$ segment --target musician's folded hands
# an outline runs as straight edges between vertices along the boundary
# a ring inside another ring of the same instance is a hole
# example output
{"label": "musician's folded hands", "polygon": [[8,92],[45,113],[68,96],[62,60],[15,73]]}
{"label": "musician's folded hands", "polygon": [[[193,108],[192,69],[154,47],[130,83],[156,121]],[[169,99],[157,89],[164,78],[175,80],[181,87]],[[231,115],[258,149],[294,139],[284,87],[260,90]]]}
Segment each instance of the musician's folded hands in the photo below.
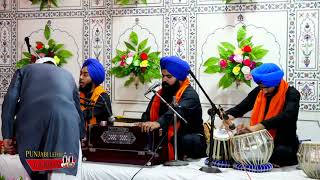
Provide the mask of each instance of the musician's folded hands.
{"label": "musician's folded hands", "polygon": [[160,128],[160,124],[156,121],[150,122],[152,121],[147,121],[149,122],[145,122],[141,123],[141,131],[144,132],[149,132],[154,130]]}

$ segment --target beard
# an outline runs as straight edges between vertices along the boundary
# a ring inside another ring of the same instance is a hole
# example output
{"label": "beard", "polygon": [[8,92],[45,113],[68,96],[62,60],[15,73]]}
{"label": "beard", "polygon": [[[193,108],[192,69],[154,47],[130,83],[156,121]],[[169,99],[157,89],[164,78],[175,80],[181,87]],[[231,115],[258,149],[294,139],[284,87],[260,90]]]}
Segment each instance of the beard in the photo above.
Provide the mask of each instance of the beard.
{"label": "beard", "polygon": [[93,83],[91,82],[87,84],[83,87],[79,86],[79,91],[85,93],[86,94],[90,92],[91,92],[93,85]]}
{"label": "beard", "polygon": [[174,84],[172,85],[170,85],[166,82],[162,82],[162,97],[169,103],[171,103],[173,98],[174,95],[175,97],[176,92],[179,90],[180,86],[179,80],[176,80]]}

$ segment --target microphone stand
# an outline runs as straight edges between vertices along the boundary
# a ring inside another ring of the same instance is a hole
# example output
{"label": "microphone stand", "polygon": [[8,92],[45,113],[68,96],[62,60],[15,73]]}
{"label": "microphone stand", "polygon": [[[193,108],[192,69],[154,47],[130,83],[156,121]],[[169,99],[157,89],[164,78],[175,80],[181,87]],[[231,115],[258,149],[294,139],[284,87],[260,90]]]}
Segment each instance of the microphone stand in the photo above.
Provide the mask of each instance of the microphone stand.
{"label": "microphone stand", "polygon": [[210,111],[208,111],[211,121],[210,139],[209,151],[208,166],[204,166],[199,169],[200,170],[209,173],[221,173],[221,171],[219,168],[215,167],[212,166],[213,157],[212,159],[213,153],[213,138],[214,124],[215,116],[219,111],[215,105],[211,100],[208,95],[203,88],[200,83],[197,79],[194,74],[190,69],[189,72],[192,77],[193,77],[197,84],[200,88],[208,100],[212,108],[212,110]]}
{"label": "microphone stand", "polygon": [[[177,151],[178,151],[177,144],[177,117],[179,117],[186,125],[187,123],[187,122],[172,106],[166,102],[166,100],[162,98],[160,94],[158,93],[153,89],[152,92],[154,92],[161,100],[161,101],[165,103],[168,107],[174,114],[174,160],[166,161],[164,164],[164,166],[184,166],[188,165],[188,162],[184,161],[178,160]],[[178,107],[177,103],[176,102],[176,98],[177,97],[173,96],[173,101],[174,107]]]}

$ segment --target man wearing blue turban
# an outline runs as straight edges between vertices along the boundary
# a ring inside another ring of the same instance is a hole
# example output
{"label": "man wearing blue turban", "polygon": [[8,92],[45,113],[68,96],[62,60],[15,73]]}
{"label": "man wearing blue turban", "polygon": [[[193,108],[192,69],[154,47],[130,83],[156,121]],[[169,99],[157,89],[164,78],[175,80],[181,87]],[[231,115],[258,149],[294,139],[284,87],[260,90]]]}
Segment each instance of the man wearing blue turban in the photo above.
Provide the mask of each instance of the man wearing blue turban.
{"label": "man wearing blue turban", "polygon": [[[178,57],[171,56],[161,58],[160,62],[162,77],[162,88],[157,92],[169,103],[173,102],[173,96],[178,104],[177,112],[187,120],[187,124],[181,121],[178,121],[178,154],[179,158],[183,158],[187,157],[194,158],[199,158],[205,156],[205,152],[206,146],[203,129],[202,110],[198,94],[197,93],[190,84],[189,78],[187,78],[190,68],[189,64]],[[173,112],[162,102],[158,96],[153,96],[153,97],[148,106],[146,112],[142,114],[142,119],[146,121],[142,126],[143,132],[148,132],[159,128],[168,133],[168,137],[167,141],[168,145],[168,160],[174,160],[173,139]]]}
{"label": "man wearing blue turban", "polygon": [[106,91],[100,84],[104,81],[105,77],[105,73],[104,68],[100,62],[97,59],[89,58],[83,64],[80,74],[80,79],[79,84],[81,108],[84,113],[84,118],[86,122],[86,125],[91,124],[96,124],[102,121],[107,121],[108,117],[112,116],[111,104],[109,96]]}
{"label": "man wearing blue turban", "polygon": [[252,132],[264,129],[268,130],[274,140],[274,148],[273,153],[269,161],[276,166],[285,166],[297,164],[297,158],[296,154],[298,149],[299,143],[296,132],[298,115],[299,111],[300,93],[294,87],[290,87],[287,82],[283,78],[284,73],[276,64],[270,63],[265,63],[251,71],[253,79],[259,86],[253,89],[245,99],[241,103],[227,111],[229,115],[229,121],[224,122],[226,125],[230,124],[230,120],[241,117],[249,111],[253,110],[251,114],[250,126],[239,125],[237,128],[238,133],[245,133]]}

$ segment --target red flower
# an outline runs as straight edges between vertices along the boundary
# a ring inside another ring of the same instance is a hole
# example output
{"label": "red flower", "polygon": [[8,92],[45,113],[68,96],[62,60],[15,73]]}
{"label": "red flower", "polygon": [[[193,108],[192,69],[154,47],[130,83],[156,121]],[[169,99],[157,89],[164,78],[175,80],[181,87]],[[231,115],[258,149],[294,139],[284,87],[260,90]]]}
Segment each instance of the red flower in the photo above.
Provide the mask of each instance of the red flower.
{"label": "red flower", "polygon": [[143,53],[140,54],[141,61],[142,60],[147,60],[148,59],[148,55],[147,54],[143,52]]}
{"label": "red flower", "polygon": [[228,65],[226,60],[221,60],[220,63],[219,63],[221,68],[226,68]]}
{"label": "red flower", "polygon": [[121,67],[123,67],[127,64],[126,63],[125,61],[121,61],[120,64]]}
{"label": "red flower", "polygon": [[251,64],[251,63],[250,59],[245,59],[242,63],[246,66],[250,66]]}
{"label": "red flower", "polygon": [[32,55],[31,56],[31,63],[35,63],[36,59],[37,60],[36,56]]}
{"label": "red flower", "polygon": [[122,55],[121,58],[122,62],[123,61],[126,59],[126,55]]}
{"label": "red flower", "polygon": [[44,44],[43,46],[43,43],[39,42],[35,43],[37,44],[36,47],[38,50],[43,48]]}
{"label": "red flower", "polygon": [[251,47],[247,45],[248,46],[243,47],[242,51],[243,49],[243,51],[248,53],[252,51]]}

